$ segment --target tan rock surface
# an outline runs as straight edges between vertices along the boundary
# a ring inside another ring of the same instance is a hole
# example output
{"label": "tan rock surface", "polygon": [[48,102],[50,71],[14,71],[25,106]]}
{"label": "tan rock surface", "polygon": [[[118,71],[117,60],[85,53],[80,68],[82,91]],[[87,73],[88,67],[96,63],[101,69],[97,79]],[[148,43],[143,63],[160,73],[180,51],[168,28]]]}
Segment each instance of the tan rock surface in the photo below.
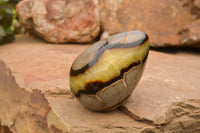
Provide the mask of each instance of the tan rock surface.
{"label": "tan rock surface", "polygon": [[1,59],[0,61],[0,121],[1,125],[6,126],[4,129],[8,127],[10,131],[20,133],[26,133],[47,132],[52,132],[59,131],[68,132],[70,131],[70,127],[66,124],[63,123],[54,112],[49,105],[47,100],[44,95],[41,91],[35,88],[30,91],[23,87],[23,88],[19,87],[19,86],[15,80],[15,79],[14,75]]}
{"label": "tan rock surface", "polygon": [[[112,131],[127,132],[138,132],[150,127],[148,124],[137,122],[118,110],[106,113],[100,113],[92,112],[83,107],[69,91],[68,74],[70,69],[70,65],[77,55],[88,47],[88,45],[77,47],[77,45],[57,45],[45,44],[41,41],[32,37],[18,36],[16,41],[14,43],[0,46],[0,58],[4,59],[1,61],[0,70],[1,75],[0,79],[0,109],[1,107],[0,116],[1,124],[9,127],[12,132],[20,132],[18,133],[27,132],[56,132],[62,130],[62,131],[81,132],[108,132]],[[6,88],[8,88],[15,90],[13,91]]]}
{"label": "tan rock surface", "polygon": [[[86,49],[89,45],[59,45],[47,44],[33,37],[27,36],[17,36],[16,41],[10,44],[0,46],[0,76],[0,124],[9,128],[13,132],[60,132],[58,131],[67,132],[138,132],[142,133],[157,132],[199,132],[200,119],[199,115],[200,109],[200,103],[199,99],[200,91],[200,71],[199,54],[181,52],[172,54],[153,51],[150,52],[145,72],[139,84],[127,102],[119,109],[109,112],[100,113],[90,111],[83,107],[69,91],[68,75],[72,62],[76,56]],[[140,120],[135,121],[134,119]]]}
{"label": "tan rock surface", "polygon": [[171,0],[164,1],[156,0],[153,1],[145,0],[140,1],[136,0],[112,0],[108,2],[107,0],[103,0],[99,2],[100,4],[100,15],[103,31],[107,31],[111,34],[115,34],[115,33],[133,30],[140,30],[148,33],[151,39],[151,46],[157,47],[164,46],[191,46],[200,47],[200,33],[198,29],[200,29],[200,18],[199,20],[200,12],[199,0],[175,0],[177,1]]}
{"label": "tan rock surface", "polygon": [[[142,78],[142,83],[138,85],[136,89],[125,105],[129,110],[141,117],[141,119],[146,119],[155,123],[159,124],[166,121],[165,118],[165,114],[169,106],[174,102],[178,102],[184,99],[196,99],[200,98],[200,64],[199,60],[200,54],[195,55],[191,55],[184,53],[176,53],[176,56],[163,53],[157,53],[149,54],[149,59],[147,64],[146,70]],[[151,101],[151,103],[148,102]]]}
{"label": "tan rock surface", "polygon": [[19,2],[17,6],[17,13],[18,11],[20,21],[23,27],[30,31],[36,35],[44,39],[48,42],[58,43],[75,42],[81,43],[85,42],[89,42],[98,36],[100,28],[99,13],[97,6],[99,5],[92,0],[63,0],[24,0]]}

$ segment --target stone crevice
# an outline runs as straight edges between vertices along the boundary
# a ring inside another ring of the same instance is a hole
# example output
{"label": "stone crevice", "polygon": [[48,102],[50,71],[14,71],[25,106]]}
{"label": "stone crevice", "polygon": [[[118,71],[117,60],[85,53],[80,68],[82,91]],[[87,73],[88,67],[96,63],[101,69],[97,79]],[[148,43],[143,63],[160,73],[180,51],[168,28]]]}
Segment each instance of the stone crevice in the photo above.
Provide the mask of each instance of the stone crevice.
{"label": "stone crevice", "polygon": [[139,116],[128,110],[128,108],[127,108],[122,105],[122,107],[121,105],[118,109],[123,113],[129,117],[137,121],[142,122],[149,125],[154,125],[154,122],[150,120],[143,118],[142,118]]}

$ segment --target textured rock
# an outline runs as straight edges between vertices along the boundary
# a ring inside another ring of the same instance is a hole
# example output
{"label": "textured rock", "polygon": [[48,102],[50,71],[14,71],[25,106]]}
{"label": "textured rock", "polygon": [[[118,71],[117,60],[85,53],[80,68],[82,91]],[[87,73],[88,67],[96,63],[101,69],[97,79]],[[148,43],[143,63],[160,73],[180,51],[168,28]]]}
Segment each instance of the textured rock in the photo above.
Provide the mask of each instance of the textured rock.
{"label": "textured rock", "polygon": [[47,44],[35,38],[27,36],[17,36],[16,41],[10,44],[0,46],[0,76],[0,129],[6,130],[7,128],[14,133],[17,132],[58,132],[62,130],[64,132],[118,132],[145,133],[154,132],[158,133],[167,132],[171,133],[180,132],[199,132],[200,116],[199,118],[200,107],[200,103],[199,99],[200,91],[199,87],[200,83],[200,72],[199,53],[194,53],[178,52],[173,54],[154,51],[150,51],[145,71],[143,77],[131,96],[121,108],[113,111],[100,113],[91,111],[82,106],[72,94],[69,89],[68,77],[70,66],[75,58],[89,46],[87,45],[53,45]]}
{"label": "textured rock", "polygon": [[97,6],[97,1],[95,4],[95,0],[83,0],[85,1],[79,0],[55,0],[57,1],[51,0],[22,0],[17,6],[17,13],[18,11],[20,21],[25,28],[31,31],[36,35],[44,39],[49,42],[57,43],[76,42],[80,43],[81,42],[89,42],[95,38],[96,38],[99,33],[100,25],[99,18],[99,14]]}
{"label": "textured rock", "polygon": [[[200,91],[199,87],[200,83],[200,66],[199,59],[200,55],[196,54],[176,53],[175,55],[155,52],[156,53],[150,52],[148,60],[146,69],[140,83],[124,105],[123,109],[126,114],[130,116],[137,116],[137,120],[145,121],[154,125],[161,126],[161,131],[163,130],[168,133],[169,132],[183,132],[184,130],[188,132],[195,132],[200,131],[199,128],[193,128],[199,124],[200,120],[198,115],[200,107],[200,100],[199,102]],[[183,115],[185,117],[189,117],[188,120],[188,126],[180,126],[180,123],[185,123],[187,120],[182,118],[178,118]],[[196,114],[196,117],[193,119],[189,116]],[[187,107],[177,107],[180,105],[187,105]],[[187,110],[187,113],[183,112]],[[168,126],[162,126],[166,124]]]}
{"label": "textured rock", "polygon": [[76,42],[89,42],[95,39],[99,35],[100,27],[100,22],[101,24],[102,32],[106,31],[110,34],[113,34],[126,31],[139,30],[148,33],[151,39],[151,46],[155,47],[172,46],[181,46],[200,47],[200,31],[198,30],[200,27],[200,4],[199,0],[183,0],[173,1],[175,0],[162,1],[156,0],[152,1],[144,0],[140,1],[134,0],[87,0],[83,1],[79,0],[55,0],[57,1],[49,0],[22,0],[17,6],[17,10],[20,17],[20,21],[25,28],[31,31],[36,35],[39,36],[49,42],[57,43]]}
{"label": "textured rock", "polygon": [[[0,86],[0,117],[1,125],[5,125],[10,128],[11,132],[25,133],[46,132],[46,133],[50,132],[54,132],[54,130],[59,130],[65,132],[69,132],[69,126],[63,123],[58,117],[51,109],[49,105],[47,100],[45,99],[44,94],[42,94],[40,90],[34,89],[32,91],[28,91],[24,88],[20,88],[18,84],[17,84],[13,75],[11,71],[7,67],[1,59],[0,62],[0,74],[1,72],[0,79],[1,79]],[[4,129],[5,133],[6,131],[6,127]]]}
{"label": "textured rock", "polygon": [[164,46],[191,46],[200,47],[200,31],[197,29],[200,29],[200,4],[199,0],[181,0],[173,1],[175,0],[162,1],[156,0],[152,1],[144,0],[140,1],[134,0],[120,0],[116,1],[113,0],[109,1],[103,0],[100,2],[100,16],[102,24],[103,31],[107,31],[111,34],[127,31],[134,30],[140,30],[148,33],[151,39],[151,46],[155,47]]}
{"label": "textured rock", "polygon": [[[162,121],[166,121],[163,116],[167,111],[168,107],[174,102],[178,102],[184,99],[198,99],[200,94],[199,86],[200,76],[200,69],[199,71],[200,66],[199,59],[200,55],[197,54],[196,56],[183,53],[181,54],[177,53],[176,56],[163,53],[153,53],[152,55],[150,51],[149,58],[147,64],[146,71],[145,71],[141,81],[142,83],[137,86],[137,88],[129,99],[125,106],[139,116],[143,119],[147,119],[157,124],[159,124],[162,116]],[[148,102],[151,101],[151,103]]]}
{"label": "textured rock", "polygon": [[200,106],[200,99],[196,100],[188,100],[180,102],[174,103],[170,108],[167,115],[168,115],[169,118],[168,123],[164,128],[164,126],[160,129],[168,133],[181,132],[192,133],[196,133],[200,132],[200,110],[199,112]]}

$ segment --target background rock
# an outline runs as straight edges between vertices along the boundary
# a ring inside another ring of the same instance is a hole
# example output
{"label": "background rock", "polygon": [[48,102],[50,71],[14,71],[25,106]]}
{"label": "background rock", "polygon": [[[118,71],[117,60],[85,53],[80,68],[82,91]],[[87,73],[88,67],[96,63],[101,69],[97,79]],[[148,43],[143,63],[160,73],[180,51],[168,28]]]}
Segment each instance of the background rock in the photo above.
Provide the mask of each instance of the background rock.
{"label": "background rock", "polygon": [[200,29],[200,11],[199,0],[181,0],[173,1],[175,0],[162,1],[156,0],[152,1],[144,0],[140,1],[134,0],[113,0],[109,1],[103,0],[100,3],[100,15],[102,26],[103,31],[107,31],[111,34],[127,31],[136,30],[140,30],[145,32],[149,34],[151,43],[151,46],[155,47],[172,46],[192,46],[199,47],[200,37],[200,31],[197,29]]}
{"label": "background rock", "polygon": [[49,42],[57,43],[76,42],[80,43],[81,42],[89,42],[96,38],[99,33],[100,28],[99,23],[100,25],[99,18],[99,14],[97,6],[99,5],[92,0],[55,0],[57,1],[51,0],[22,0],[17,6],[17,13],[18,11],[20,21],[25,28],[32,32],[36,35],[44,39]]}
{"label": "background rock", "polygon": [[90,46],[88,45],[60,45],[49,45],[33,37],[27,36],[17,36],[16,41],[10,44],[0,46],[0,79],[0,124],[0,128],[8,129],[14,133],[33,132],[84,132],[116,132],[145,133],[154,132],[158,133],[195,132],[199,132],[199,127],[200,119],[199,115],[200,109],[200,103],[199,99],[200,91],[199,87],[200,83],[200,74],[199,53],[173,52],[175,53],[163,53],[151,50],[149,56],[144,74],[140,82],[132,94],[121,108],[108,112],[94,112],[87,109],[82,105],[78,101],[71,93],[69,89],[69,73],[70,67],[74,59],[82,52]]}
{"label": "background rock", "polygon": [[162,1],[156,0],[152,1],[144,0],[140,1],[134,0],[87,0],[83,1],[79,0],[58,0],[54,1],[50,0],[22,0],[17,6],[17,10],[20,17],[20,21],[25,28],[49,42],[58,43],[74,42],[78,43],[83,42],[90,42],[96,38],[99,34],[100,28],[102,33],[106,30],[110,35],[122,32],[134,30],[138,30],[146,32],[150,36],[151,46],[153,47],[176,46],[180,46],[199,47],[200,37],[200,16],[200,4],[199,0],[181,0],[173,1],[175,0]]}

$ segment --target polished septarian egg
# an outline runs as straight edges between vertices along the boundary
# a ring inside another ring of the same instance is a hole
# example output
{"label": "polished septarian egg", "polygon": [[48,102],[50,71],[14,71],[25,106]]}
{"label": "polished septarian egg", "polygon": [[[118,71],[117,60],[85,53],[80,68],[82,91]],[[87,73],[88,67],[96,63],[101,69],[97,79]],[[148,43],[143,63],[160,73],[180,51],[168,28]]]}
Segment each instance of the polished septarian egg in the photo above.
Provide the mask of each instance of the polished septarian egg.
{"label": "polished septarian egg", "polygon": [[114,35],[105,40],[100,41],[94,44],[90,47],[84,52],[76,58],[71,67],[70,74],[70,86],[71,90],[81,103],[88,108],[95,111],[101,111],[110,110],[118,107],[129,97],[139,81],[143,73],[149,50],[149,39],[146,33],[139,31],[132,31]]}

